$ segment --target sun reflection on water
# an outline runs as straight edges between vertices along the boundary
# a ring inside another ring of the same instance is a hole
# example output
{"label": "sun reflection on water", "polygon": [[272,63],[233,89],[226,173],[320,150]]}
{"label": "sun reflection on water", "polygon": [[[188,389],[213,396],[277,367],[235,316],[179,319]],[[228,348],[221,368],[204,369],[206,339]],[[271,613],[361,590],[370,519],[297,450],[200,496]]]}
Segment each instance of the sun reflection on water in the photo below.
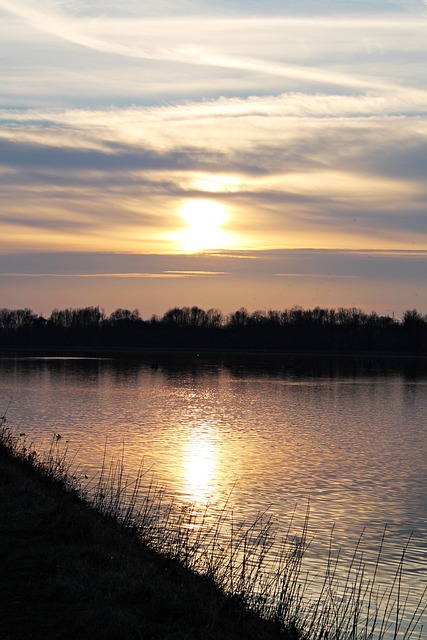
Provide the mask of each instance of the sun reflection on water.
{"label": "sun reflection on water", "polygon": [[205,423],[192,429],[190,439],[185,443],[185,447],[183,461],[183,491],[190,501],[204,503],[208,501],[215,487],[218,467],[218,457],[217,446],[213,436],[212,427]]}

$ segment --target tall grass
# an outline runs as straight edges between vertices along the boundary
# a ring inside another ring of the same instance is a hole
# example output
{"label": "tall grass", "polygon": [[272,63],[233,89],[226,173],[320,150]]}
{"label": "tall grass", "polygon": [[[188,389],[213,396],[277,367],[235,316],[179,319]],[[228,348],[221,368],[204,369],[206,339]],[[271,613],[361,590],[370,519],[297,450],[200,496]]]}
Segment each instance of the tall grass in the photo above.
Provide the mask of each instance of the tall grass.
{"label": "tall grass", "polygon": [[405,545],[391,581],[384,585],[379,576],[386,536],[384,531],[372,571],[368,574],[362,549],[363,533],[347,565],[343,569],[340,553],[333,550],[333,530],[330,538],[329,549],[321,574],[312,577],[305,569],[304,562],[310,545],[309,532],[309,504],[297,536],[293,532],[295,527],[293,514],[284,535],[280,536],[277,526],[267,510],[249,524],[237,522],[228,502],[213,518],[209,504],[202,508],[195,503],[182,504],[151,480],[142,465],[135,477],[126,476],[124,448],[118,459],[108,460],[106,446],[100,473],[89,479],[77,466],[60,434],[55,434],[46,451],[39,454],[24,432],[20,434],[8,426],[6,415],[0,418],[0,447],[22,463],[31,466],[41,475],[86,502],[89,506],[134,534],[143,543],[161,555],[176,559],[189,570],[203,575],[234,599],[263,618],[277,622],[291,637],[306,640],[422,640],[421,620],[426,609],[426,589],[415,604],[408,608],[409,594],[403,587],[404,564],[409,542]]}

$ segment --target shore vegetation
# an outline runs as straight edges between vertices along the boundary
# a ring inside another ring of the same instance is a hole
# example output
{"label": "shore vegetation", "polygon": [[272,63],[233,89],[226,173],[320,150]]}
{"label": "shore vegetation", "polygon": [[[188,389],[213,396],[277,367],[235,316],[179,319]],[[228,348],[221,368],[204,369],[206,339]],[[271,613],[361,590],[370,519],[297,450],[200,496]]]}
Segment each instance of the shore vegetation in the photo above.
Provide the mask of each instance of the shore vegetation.
{"label": "shore vegetation", "polygon": [[317,596],[309,596],[311,579],[302,564],[309,544],[309,508],[298,536],[293,534],[292,517],[287,531],[281,538],[268,511],[249,524],[235,523],[227,505],[213,518],[194,504],[183,505],[147,479],[143,467],[135,478],[126,477],[124,455],[110,462],[105,455],[101,473],[92,479],[82,472],[59,434],[55,434],[47,451],[38,452],[26,434],[10,427],[6,416],[0,417],[0,474],[1,514],[0,535],[3,571],[0,580],[1,616],[0,633],[5,640],[27,637],[36,639],[97,638],[109,640],[148,638],[168,640],[201,638],[212,639],[357,640],[422,640],[421,621],[426,608],[425,591],[414,610],[408,610],[408,596],[403,589],[405,547],[391,583],[385,585],[378,579],[385,533],[375,561],[373,575],[367,573],[360,540],[344,572],[331,544]]}

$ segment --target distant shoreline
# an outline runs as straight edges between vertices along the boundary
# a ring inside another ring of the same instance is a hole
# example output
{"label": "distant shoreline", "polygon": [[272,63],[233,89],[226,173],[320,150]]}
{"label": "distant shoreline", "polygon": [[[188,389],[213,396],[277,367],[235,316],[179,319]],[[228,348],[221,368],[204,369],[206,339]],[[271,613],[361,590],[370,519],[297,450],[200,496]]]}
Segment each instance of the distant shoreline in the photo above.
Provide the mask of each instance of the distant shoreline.
{"label": "distant shoreline", "polygon": [[228,357],[245,359],[250,358],[276,360],[283,358],[335,358],[339,359],[346,358],[376,359],[427,360],[427,353],[418,354],[410,352],[354,351],[328,351],[300,350],[286,351],[266,349],[227,349],[221,348],[215,349],[179,348],[121,347],[98,347],[76,346],[62,347],[40,346],[35,347],[1,346],[0,351],[0,358],[8,357],[43,358],[59,358],[132,359],[136,360],[157,359],[161,360],[179,358],[224,358]]}

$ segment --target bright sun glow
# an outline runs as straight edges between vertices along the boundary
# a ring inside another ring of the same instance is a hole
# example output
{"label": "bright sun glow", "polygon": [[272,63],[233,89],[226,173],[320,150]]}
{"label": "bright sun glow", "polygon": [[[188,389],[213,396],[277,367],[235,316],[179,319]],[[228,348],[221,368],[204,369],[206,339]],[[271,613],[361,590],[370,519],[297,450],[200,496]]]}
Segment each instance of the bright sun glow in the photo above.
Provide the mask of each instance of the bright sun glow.
{"label": "bright sun glow", "polygon": [[198,199],[196,200],[188,200],[183,203],[180,211],[180,215],[183,220],[185,225],[184,229],[179,232],[177,239],[181,249],[186,251],[195,252],[210,249],[222,248],[230,244],[230,235],[220,227],[226,222],[228,212],[226,207],[218,202],[204,199]]}

